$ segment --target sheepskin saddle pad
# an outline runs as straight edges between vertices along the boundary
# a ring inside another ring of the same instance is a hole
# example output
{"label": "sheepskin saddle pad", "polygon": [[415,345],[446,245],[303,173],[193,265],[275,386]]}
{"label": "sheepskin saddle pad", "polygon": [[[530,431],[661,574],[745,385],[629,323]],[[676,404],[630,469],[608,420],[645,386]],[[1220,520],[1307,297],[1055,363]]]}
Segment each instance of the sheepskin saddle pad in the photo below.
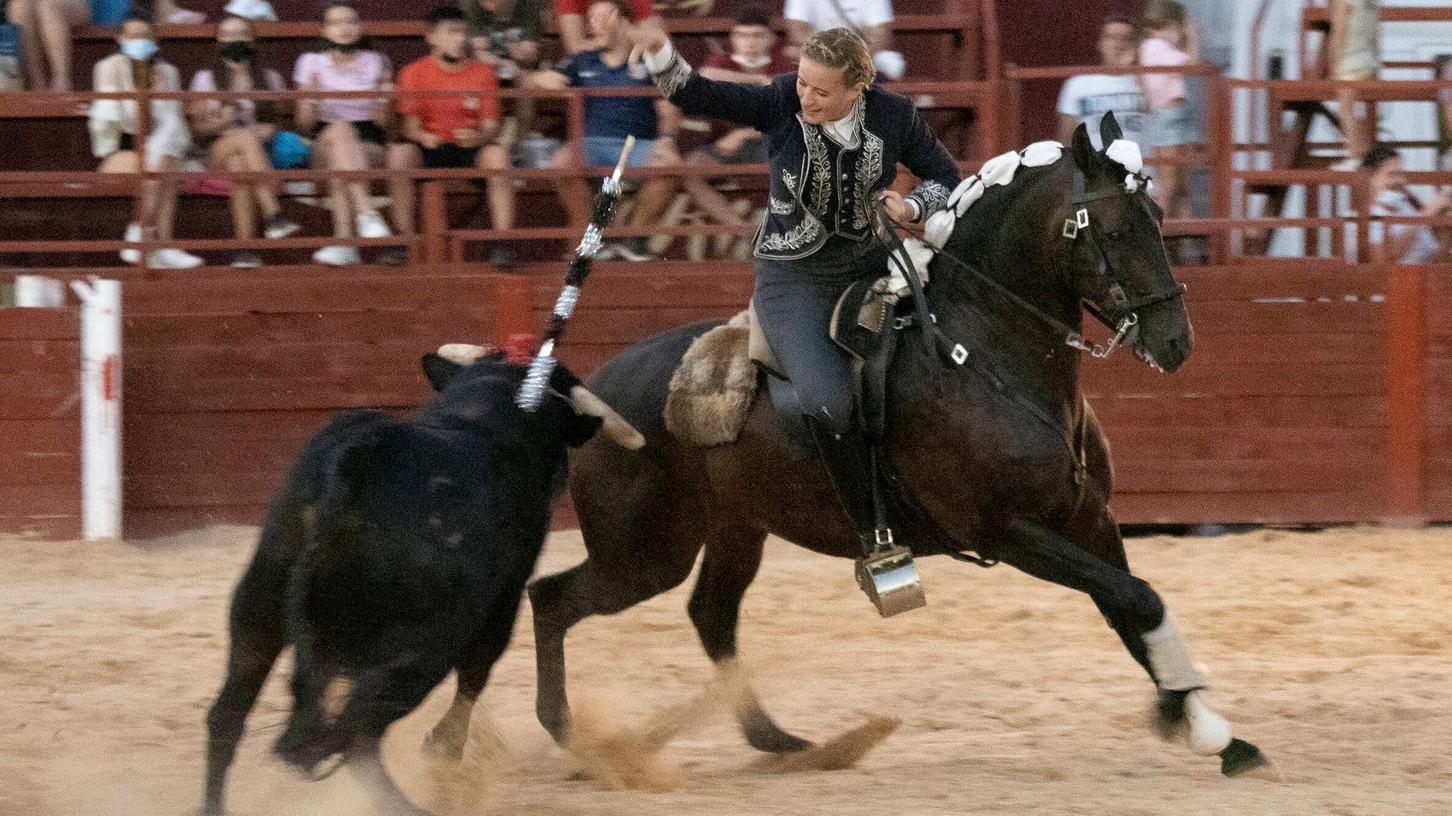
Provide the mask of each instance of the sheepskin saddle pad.
{"label": "sheepskin saddle pad", "polygon": [[708,331],[692,342],[671,379],[664,415],[666,427],[679,441],[692,446],[713,446],[734,442],[744,425],[756,393],[759,372],[749,353],[752,317],[748,309],[738,314],[729,321]]}

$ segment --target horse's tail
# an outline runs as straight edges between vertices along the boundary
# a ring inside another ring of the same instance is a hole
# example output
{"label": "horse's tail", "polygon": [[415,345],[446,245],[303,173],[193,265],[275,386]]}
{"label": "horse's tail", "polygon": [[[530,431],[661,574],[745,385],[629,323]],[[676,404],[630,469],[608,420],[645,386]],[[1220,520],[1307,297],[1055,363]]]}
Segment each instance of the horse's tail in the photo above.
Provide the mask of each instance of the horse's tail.
{"label": "horse's tail", "polygon": [[288,723],[274,750],[284,760],[308,772],[329,757],[347,750],[353,738],[342,719],[327,724],[323,708],[325,693],[337,673],[318,644],[318,632],[311,607],[322,566],[343,549],[350,538],[348,514],[356,496],[355,486],[364,458],[372,451],[377,439],[370,434],[364,438],[344,440],[322,463],[310,520],[305,543],[291,569],[285,595],[285,618],[289,641],[294,645],[295,667],[292,684],[293,706]]}

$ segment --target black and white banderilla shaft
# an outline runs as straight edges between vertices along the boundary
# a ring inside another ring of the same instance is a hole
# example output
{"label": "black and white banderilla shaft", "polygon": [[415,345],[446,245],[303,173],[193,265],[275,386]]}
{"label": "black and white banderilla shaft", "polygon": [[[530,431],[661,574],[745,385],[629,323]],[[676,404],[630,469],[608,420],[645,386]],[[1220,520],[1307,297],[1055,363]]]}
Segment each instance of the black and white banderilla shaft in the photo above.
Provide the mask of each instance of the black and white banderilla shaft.
{"label": "black and white banderilla shaft", "polygon": [[601,247],[604,229],[610,224],[621,196],[621,179],[627,158],[635,144],[634,136],[627,136],[622,151],[612,174],[604,180],[600,191],[594,199],[591,218],[566,274],[565,285],[558,296],[540,347],[532,361],[524,381],[516,397],[516,405],[527,411],[533,411],[539,406],[553,370],[557,363],[553,355],[554,349],[575,309],[583,282],[588,275],[595,255]]}

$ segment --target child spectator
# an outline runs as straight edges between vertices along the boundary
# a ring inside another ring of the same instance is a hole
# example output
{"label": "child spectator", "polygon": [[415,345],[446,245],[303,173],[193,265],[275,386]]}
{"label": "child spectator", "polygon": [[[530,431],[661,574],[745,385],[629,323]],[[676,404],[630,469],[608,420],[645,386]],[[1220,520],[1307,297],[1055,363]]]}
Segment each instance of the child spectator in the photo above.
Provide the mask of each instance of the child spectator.
{"label": "child spectator", "polygon": [[[612,167],[619,157],[627,136],[634,135],[637,140],[627,160],[627,167],[670,165],[681,161],[674,145],[681,112],[663,99],[646,96],[590,96],[585,99],[583,152],[586,166]],[[567,87],[604,88],[655,88],[643,65],[628,64],[632,44],[625,31],[633,21],[633,7],[625,0],[596,0],[588,7],[588,22],[593,39],[607,43],[605,48],[577,54],[563,62],[557,70],[540,72],[528,78],[532,87],[557,90]],[[654,178],[641,185],[627,226],[642,227],[656,222],[669,204],[675,188],[672,178]],[[572,225],[584,226],[590,215],[590,194],[583,180],[571,177],[555,184]],[[631,261],[651,260],[644,236],[602,248],[600,258],[618,256]],[[553,166],[565,168],[577,166],[575,146],[566,144],[556,153]]]}
{"label": "child spectator", "polygon": [[[1361,164],[1362,168],[1371,171],[1369,186],[1371,201],[1368,212],[1373,216],[1411,216],[1434,217],[1443,215],[1452,204],[1452,199],[1445,190],[1437,192],[1426,202],[1414,201],[1406,189],[1406,181],[1400,156],[1396,150],[1386,144],[1376,144],[1366,154]],[[1371,260],[1409,264],[1423,264],[1447,259],[1433,228],[1424,224],[1393,223],[1387,224],[1376,218],[1371,225],[1369,241],[1373,248]]]}
{"label": "child spectator", "polygon": [[[1156,197],[1168,218],[1184,218],[1190,215],[1186,181],[1188,167],[1180,162],[1190,156],[1190,146],[1199,141],[1187,101],[1185,74],[1142,74],[1141,79],[1152,112],[1151,143],[1155,155],[1171,161],[1156,168]],[[1200,35],[1198,26],[1186,19],[1184,6],[1174,0],[1149,0],[1145,7],[1143,23],[1145,38],[1140,45],[1139,62],[1144,67],[1184,66],[1198,61],[1200,57]]]}
{"label": "child spectator", "polygon": [[[388,118],[388,100],[359,98],[334,99],[314,98],[300,100],[296,116],[300,130],[315,137],[313,166],[335,171],[357,171],[385,166],[388,139],[382,123]],[[392,67],[387,57],[366,47],[357,10],[346,0],[329,0],[322,13],[323,50],[302,54],[295,65],[293,82],[301,90],[346,91],[392,90]],[[382,238],[392,235],[386,223],[372,205],[366,181],[329,181],[335,237],[350,238],[355,225],[360,238]],[[359,263],[357,248],[335,244],[314,252],[314,262],[332,265],[346,265]]]}
{"label": "child spectator", "polygon": [[[467,35],[464,11],[452,6],[443,6],[432,11],[426,36],[431,54],[402,68],[397,85],[401,91],[466,90],[482,92],[471,97],[403,97],[398,105],[404,117],[403,135],[407,141],[390,149],[390,167],[399,169],[434,168],[456,168],[505,169],[509,166],[507,150],[495,140],[499,133],[498,81],[493,65],[466,57]],[[492,222],[495,229],[511,229],[514,225],[514,194],[511,180],[505,176],[492,176],[486,181]],[[393,182],[393,208],[400,231],[413,231],[414,194],[412,180],[404,179]],[[514,265],[514,255],[507,245],[495,244],[488,259],[496,266],[508,267]]]}
{"label": "child spectator", "polygon": [[[278,137],[282,104],[270,101],[256,102],[249,99],[223,101],[214,99],[190,102],[188,111],[196,144],[206,152],[211,166],[235,172],[257,172],[274,169],[268,152]],[[199,92],[264,90],[281,91],[286,89],[281,75],[259,60],[250,20],[225,14],[218,25],[216,53],[211,67],[195,73],[189,90]],[[232,180],[230,198],[236,238],[244,241],[256,238],[256,212],[263,216],[263,233],[268,240],[282,238],[297,232],[299,225],[283,217],[275,190],[269,183]],[[237,252],[232,265],[240,267],[261,266],[261,258],[256,252],[248,250]]]}
{"label": "child spectator", "polygon": [[[1057,105],[1059,120],[1057,138],[1063,144],[1069,144],[1078,125],[1084,123],[1094,144],[1099,148],[1099,124],[1105,112],[1113,112],[1125,139],[1147,147],[1145,130],[1148,123],[1149,109],[1142,87],[1134,75],[1086,74],[1070,77],[1062,86]],[[1119,14],[1111,14],[1104,19],[1097,44],[1101,64],[1112,67],[1128,67],[1135,64],[1138,56],[1139,28],[1135,19]]]}
{"label": "child spectator", "polygon": [[[179,100],[154,100],[149,103],[149,132],[144,145],[137,145],[140,105],[134,100],[98,99],[90,105],[88,121],[94,155],[101,159],[99,173],[137,173],[143,167],[156,171],[176,171],[191,141]],[[120,52],[104,58],[93,67],[93,87],[97,92],[112,93],[145,91],[180,92],[180,75],[175,67],[157,57],[158,47],[151,22],[134,16],[122,22],[118,37]],[[152,238],[165,242],[172,238],[179,183],[174,179],[142,180],[139,195],[139,218],[125,229],[124,240],[134,242]],[[191,268],[202,265],[203,259],[174,247],[152,250],[147,257],[148,265],[158,268]],[[142,258],[140,249],[123,249],[120,254],[125,263],[139,263]]]}

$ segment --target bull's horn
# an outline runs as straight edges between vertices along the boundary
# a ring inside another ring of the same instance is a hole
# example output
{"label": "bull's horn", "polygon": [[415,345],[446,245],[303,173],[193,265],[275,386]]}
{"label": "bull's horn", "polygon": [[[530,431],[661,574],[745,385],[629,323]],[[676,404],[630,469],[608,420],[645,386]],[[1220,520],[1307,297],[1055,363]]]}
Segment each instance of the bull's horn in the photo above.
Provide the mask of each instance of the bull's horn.
{"label": "bull's horn", "polygon": [[602,400],[582,386],[576,385],[570,390],[570,399],[579,412],[599,417],[603,420],[602,431],[613,443],[629,450],[637,450],[643,447],[645,443],[643,436],[633,426]]}
{"label": "bull's horn", "polygon": [[470,365],[489,353],[490,349],[484,346],[461,343],[452,343],[441,346],[437,352],[438,356],[448,361],[461,365]]}

